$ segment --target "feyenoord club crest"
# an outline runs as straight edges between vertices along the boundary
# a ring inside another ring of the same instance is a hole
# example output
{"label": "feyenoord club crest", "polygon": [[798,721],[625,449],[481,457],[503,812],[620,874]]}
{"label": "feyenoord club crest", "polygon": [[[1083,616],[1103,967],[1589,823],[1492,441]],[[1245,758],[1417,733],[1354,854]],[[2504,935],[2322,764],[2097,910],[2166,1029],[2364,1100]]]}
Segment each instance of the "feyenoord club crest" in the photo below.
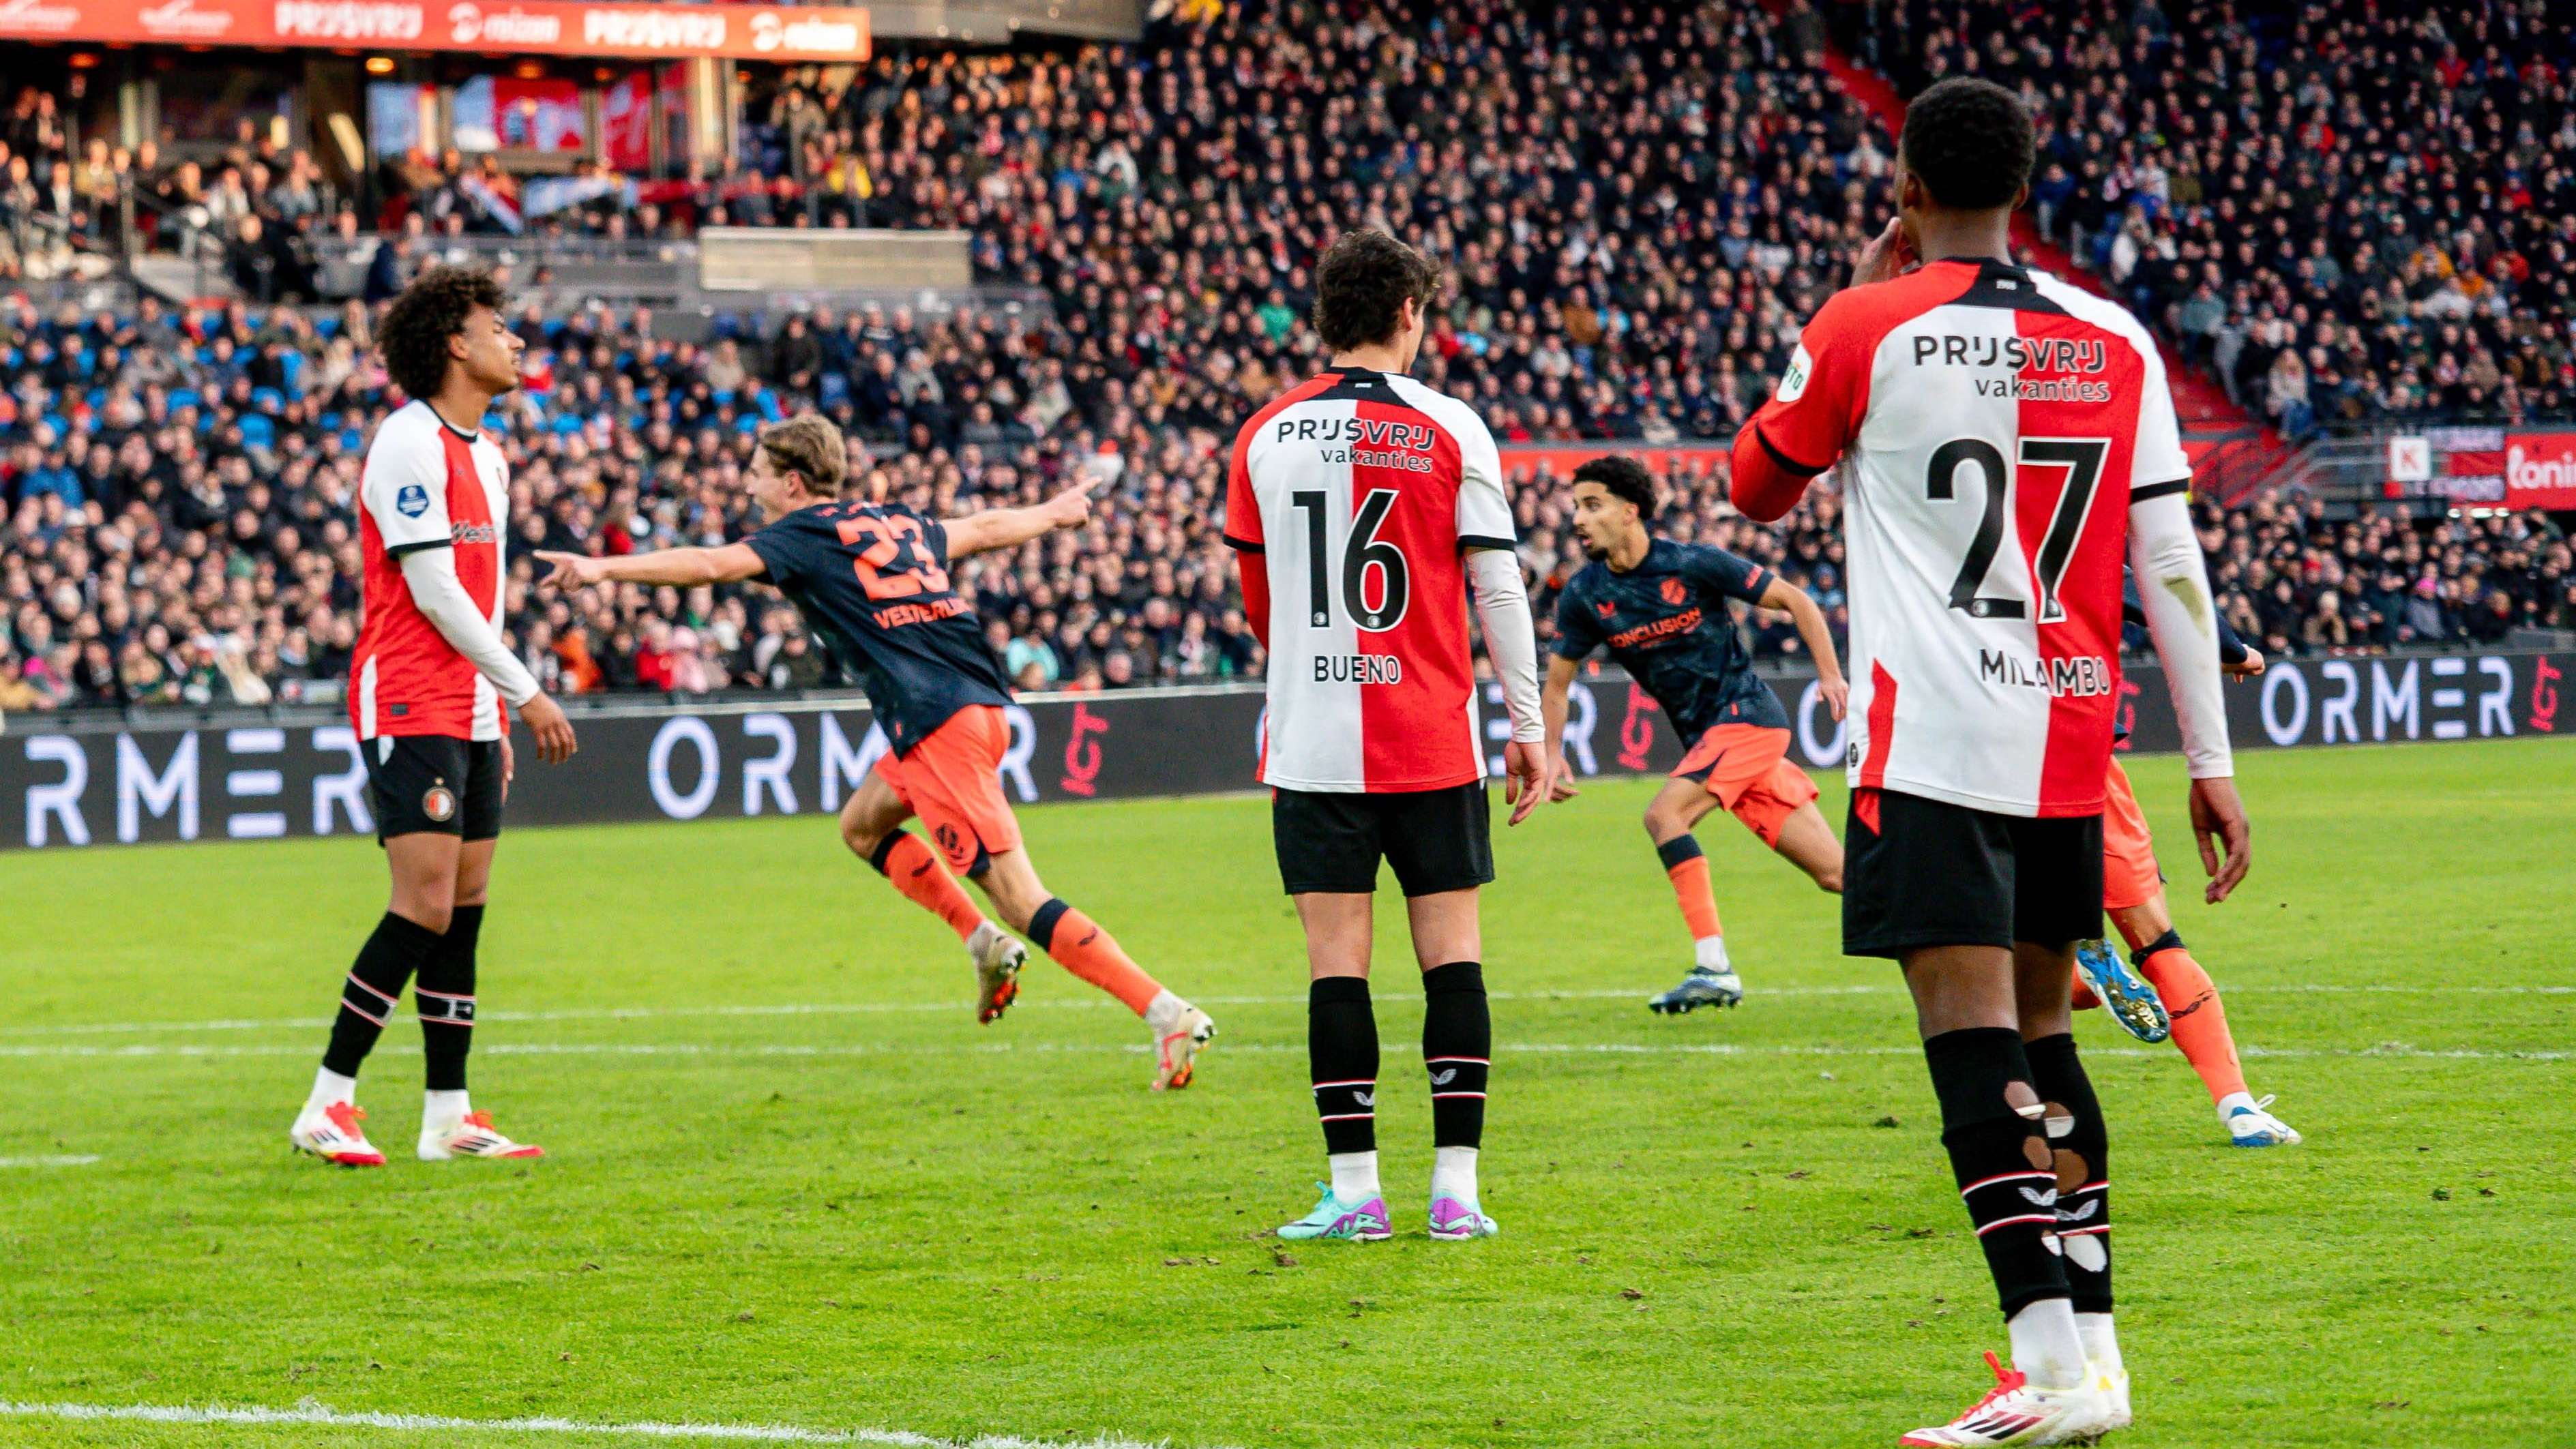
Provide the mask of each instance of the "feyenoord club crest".
{"label": "feyenoord club crest", "polygon": [[456,809],[455,795],[442,783],[435,784],[424,794],[422,804],[424,813],[430,820],[443,823],[453,817]]}

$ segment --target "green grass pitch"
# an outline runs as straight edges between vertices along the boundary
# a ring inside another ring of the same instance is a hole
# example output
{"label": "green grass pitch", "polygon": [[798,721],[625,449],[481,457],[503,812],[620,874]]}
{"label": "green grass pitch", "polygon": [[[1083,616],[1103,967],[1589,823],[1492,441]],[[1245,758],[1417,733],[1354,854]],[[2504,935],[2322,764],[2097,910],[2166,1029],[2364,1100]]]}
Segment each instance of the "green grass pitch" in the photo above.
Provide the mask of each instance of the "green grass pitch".
{"label": "green grass pitch", "polygon": [[[1382,1143],[1396,1242],[1282,1248],[1265,1230],[1306,1210],[1323,1163],[1304,1082],[1302,953],[1256,797],[1036,809],[1024,821],[1045,878],[1223,1027],[1195,1088],[1153,1096],[1140,1025],[1041,958],[1004,1023],[977,1027],[956,942],[844,853],[822,819],[517,833],[504,838],[484,953],[476,1100],[553,1155],[535,1166],[416,1163],[418,1028],[398,1018],[361,1088],[390,1169],[344,1172],[290,1156],[283,1131],[307,1088],[338,978],[384,898],[378,854],[362,840],[8,856],[0,1002],[0,1401],[709,1423],[1205,1446],[1877,1445],[1965,1406],[2004,1335],[1937,1146],[1935,1111],[1894,969],[1838,956],[1835,908],[1722,815],[1702,827],[1748,1004],[1666,1021],[1642,1006],[1688,959],[1631,782],[1603,782],[1498,839],[1501,877],[1484,917],[1498,1043],[1484,1177],[1499,1240],[1435,1245],[1421,1234],[1429,1126],[1402,912],[1381,907]],[[2564,930],[2576,875],[2576,748],[2520,742],[2244,755],[2257,867],[2235,902],[2203,908],[2173,759],[2133,765],[2178,887],[2180,926],[2220,983],[2254,1083],[2309,1140],[2293,1150],[2232,1150],[2180,1056],[2134,1045],[2095,1013],[2078,1024],[2112,1121],[2121,1324],[2137,1387],[2133,1445],[2575,1445],[2576,973]],[[0,1444],[57,1446],[634,1444],[592,1433],[88,1422],[0,1413]]]}

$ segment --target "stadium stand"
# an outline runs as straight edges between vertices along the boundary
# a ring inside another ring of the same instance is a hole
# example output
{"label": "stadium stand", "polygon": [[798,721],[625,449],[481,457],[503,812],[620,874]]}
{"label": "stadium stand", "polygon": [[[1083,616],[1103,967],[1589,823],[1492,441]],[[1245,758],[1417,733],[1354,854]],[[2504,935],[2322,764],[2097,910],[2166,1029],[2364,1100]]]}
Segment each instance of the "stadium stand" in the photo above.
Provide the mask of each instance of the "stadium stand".
{"label": "stadium stand", "polygon": [[[650,185],[594,170],[572,203],[528,216],[509,176],[478,161],[410,157],[392,207],[364,222],[304,158],[254,134],[213,164],[159,165],[149,145],[74,164],[51,95],[24,88],[0,128],[0,228],[23,275],[48,228],[133,176],[163,246],[216,246],[244,303],[101,314],[8,302],[0,422],[0,577],[9,598],[0,709],[251,703],[332,697],[344,675],[358,601],[348,508],[366,435],[394,399],[368,349],[369,310],[449,238],[520,228],[537,235],[682,236],[700,223],[963,228],[983,281],[1042,289],[1053,314],[876,307],[720,320],[706,341],[681,341],[637,310],[527,316],[529,387],[504,409],[519,547],[623,550],[731,536],[754,426],[808,404],[836,415],[900,496],[942,510],[1024,501],[1085,472],[1111,485],[1097,525],[962,568],[1013,678],[1030,688],[1115,688],[1242,676],[1261,668],[1216,537],[1225,445],[1239,419],[1312,364],[1305,265],[1338,228],[1381,222],[1424,242],[1453,266],[1423,373],[1477,403],[1506,444],[1725,437],[1768,390],[1803,319],[1886,209],[1890,138],[1817,64],[1855,8],[1635,5],[1623,22],[1512,6],[1231,6],[1206,23],[1157,22],[1140,46],[885,54],[833,91],[814,72],[783,72],[723,175]],[[2052,161],[2040,222],[2242,393],[2282,368],[2308,367],[2305,416],[2246,394],[2291,432],[2324,410],[2565,409],[2576,196],[2551,148],[2570,126],[2563,36],[2500,20],[2449,52],[2418,22],[2329,5],[2317,19],[2176,25],[2151,6],[2071,11],[1899,4],[1905,46],[1864,55],[1908,87],[1966,68],[2011,76],[2044,108]],[[2514,627],[2576,628],[2568,544],[2546,515],[2336,517],[2314,500],[2274,497],[2202,521],[2229,616],[2271,651],[2293,653],[2487,641]],[[761,591],[531,597],[523,565],[510,596],[511,634],[551,690],[810,688],[836,678],[791,614]],[[1828,493],[1777,529],[1754,528],[1724,506],[1723,474],[1682,466],[1667,527],[1771,563],[1842,617],[1841,549]],[[1577,565],[1558,475],[1538,468],[1517,489],[1527,561],[1544,582]],[[2230,83],[2190,97],[2135,94],[2133,47],[2213,58]],[[2301,172],[2273,112],[2328,92],[2329,159]],[[2490,182],[2434,225],[2423,155]],[[2438,94],[2459,120],[2441,148],[2387,129]],[[2300,230],[2328,211],[2399,229],[2368,250]],[[1758,653],[1795,651],[1785,620],[1754,619]],[[2248,127],[2273,137],[2273,156],[2225,140]],[[2315,53],[2315,65],[2268,65],[2279,46]],[[2423,55],[2414,79],[2370,57]]]}
{"label": "stadium stand", "polygon": [[2570,326],[2576,315],[2576,140],[2576,36],[2542,4],[2251,3],[2163,7],[2150,0],[2031,6],[1991,0],[1902,0],[1839,6],[1834,31],[1872,54],[1908,95],[1948,75],[1977,74],[2017,89],[2040,119],[2041,173],[2033,192],[2037,224],[2222,381],[2232,398],[2297,440],[2329,423],[2383,416],[2567,417],[2576,388]]}

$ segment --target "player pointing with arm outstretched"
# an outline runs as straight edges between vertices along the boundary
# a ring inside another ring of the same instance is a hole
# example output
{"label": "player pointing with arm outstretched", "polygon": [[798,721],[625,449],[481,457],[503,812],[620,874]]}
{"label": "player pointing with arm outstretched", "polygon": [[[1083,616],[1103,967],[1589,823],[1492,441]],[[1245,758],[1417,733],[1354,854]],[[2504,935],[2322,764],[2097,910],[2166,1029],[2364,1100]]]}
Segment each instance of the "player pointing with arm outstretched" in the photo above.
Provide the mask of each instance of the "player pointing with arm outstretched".
{"label": "player pointing with arm outstretched", "polygon": [[1233,446],[1224,537],[1237,551],[1247,610],[1270,655],[1263,780],[1274,788],[1274,839],[1285,890],[1295,899],[1310,961],[1309,1065],[1332,1178],[1311,1214],[1281,1229],[1284,1238],[1380,1239],[1392,1234],[1378,1181],[1374,1129],[1378,1043],[1368,984],[1374,893],[1381,860],[1392,866],[1405,897],[1426,999],[1423,1044],[1435,1125],[1429,1229],[1436,1239],[1476,1238],[1497,1230],[1480,1209],[1477,1169],[1491,1045],[1477,891],[1494,878],[1467,615],[1471,591],[1512,721],[1504,758],[1515,825],[1549,793],[1538,701],[1536,645],[1497,449],[1473,409],[1408,377],[1439,282],[1435,265],[1382,231],[1362,230],[1336,240],[1317,265],[1314,324],[1333,354],[1327,370],[1280,396],[1245,423]]}
{"label": "player pointing with arm outstretched", "polygon": [[1856,279],[1811,320],[1776,393],[1734,440],[1732,499],[1751,518],[1781,517],[1814,475],[1841,461],[1850,564],[1851,785],[1844,909],[1845,951],[1897,958],[1913,995],[1953,1171],[2007,1316],[2014,1367],[1987,1397],[1949,1424],[1915,1431],[1903,1443],[1936,1446],[2063,1442],[2127,1424],[2127,1381],[2111,1326],[2107,1130],[2071,1034],[2072,947],[2099,930],[2106,778],[2116,712],[2123,561],[2132,566],[2186,740],[2193,818],[2219,900],[2245,875],[2249,831],[2231,779],[2211,597],[2186,505],[2189,468],[2156,346],[2122,308],[2008,260],[2009,217],[2023,196],[2034,149],[2031,120],[2013,95],[1986,81],[1955,79],[1929,88],[1907,111],[1896,170],[1900,215],[1861,256]]}
{"label": "player pointing with arm outstretched", "polygon": [[411,398],[380,425],[363,465],[358,511],[365,619],[354,652],[348,703],[371,787],[370,802],[392,879],[391,902],[346,977],[328,1047],[310,1097],[289,1131],[295,1147],[345,1166],[381,1165],[385,1158],[365,1139],[354,1102],[355,1077],[409,983],[421,1023],[427,1082],[418,1156],[528,1158],[541,1150],[506,1139],[469,1103],[465,1068],[475,1014],[476,954],[512,760],[505,706],[518,708],[546,762],[559,763],[575,750],[573,729],[499,635],[509,491],[508,462],[480,425],[495,398],[516,389],[522,341],[502,321],[503,294],[490,276],[460,267],[425,270],[392,304],[377,332],[388,373]]}
{"label": "player pointing with arm outstretched", "polygon": [[[764,430],[745,484],[768,525],[741,542],[712,548],[678,548],[608,559],[544,552],[552,588],[628,582],[681,586],[760,580],[778,587],[840,658],[855,665],[891,746],[841,811],[842,838],[908,898],[939,916],[964,940],[978,970],[978,1019],[997,1019],[1016,997],[1024,950],[978,910],[953,876],[975,880],[1011,929],[1023,933],[1074,974],[1112,994],[1146,1021],[1157,1047],[1156,1089],[1186,1086],[1215,1027],[1207,1015],[1159,985],[1099,925],[1048,892],[1033,869],[997,776],[1010,739],[1007,684],[966,599],[952,590],[947,565],[957,557],[1015,545],[1089,520],[1088,488],[1067,489],[1039,506],[992,510],[941,521],[877,499],[842,496],[848,453],[838,428],[818,414],[805,414]],[[900,826],[917,813],[933,835],[937,854]]]}

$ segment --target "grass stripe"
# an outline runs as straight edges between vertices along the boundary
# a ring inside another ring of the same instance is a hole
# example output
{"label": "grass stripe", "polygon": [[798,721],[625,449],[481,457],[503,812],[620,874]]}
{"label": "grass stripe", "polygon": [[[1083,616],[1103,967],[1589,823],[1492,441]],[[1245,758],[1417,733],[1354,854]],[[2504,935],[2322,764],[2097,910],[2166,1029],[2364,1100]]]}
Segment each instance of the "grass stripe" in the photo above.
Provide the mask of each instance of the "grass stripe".
{"label": "grass stripe", "polygon": [[123,1421],[171,1424],[303,1425],[427,1432],[500,1432],[803,1444],[900,1446],[904,1449],[1157,1449],[1143,1442],[1107,1436],[1085,1441],[1037,1441],[1014,1436],[983,1436],[962,1442],[899,1430],[865,1429],[828,1430],[781,1425],[739,1425],[651,1422],[587,1422],[548,1416],[490,1419],[384,1412],[343,1412],[310,1403],[293,1408],[77,1404],[0,1401],[0,1416],[75,1421]]}
{"label": "grass stripe", "polygon": [[[479,1012],[481,1022],[550,1022],[967,1012],[975,1005],[970,997],[934,1001],[794,1003]],[[331,1017],[68,1023],[0,1028],[0,1038],[207,1031],[307,1030],[329,1028]],[[2576,985],[2530,985],[2281,983],[2224,985],[2222,995],[2279,994],[2576,995]],[[1854,984],[1821,986],[1751,986],[1749,998],[1857,996],[1901,993],[1902,984]],[[1642,1000],[1653,993],[1642,988],[1487,993],[1497,1001]],[[1212,995],[1194,998],[1202,1006],[1305,1006],[1305,995]],[[1023,999],[1012,1012],[1126,1008],[1108,997],[1085,996],[1042,1002]]]}

